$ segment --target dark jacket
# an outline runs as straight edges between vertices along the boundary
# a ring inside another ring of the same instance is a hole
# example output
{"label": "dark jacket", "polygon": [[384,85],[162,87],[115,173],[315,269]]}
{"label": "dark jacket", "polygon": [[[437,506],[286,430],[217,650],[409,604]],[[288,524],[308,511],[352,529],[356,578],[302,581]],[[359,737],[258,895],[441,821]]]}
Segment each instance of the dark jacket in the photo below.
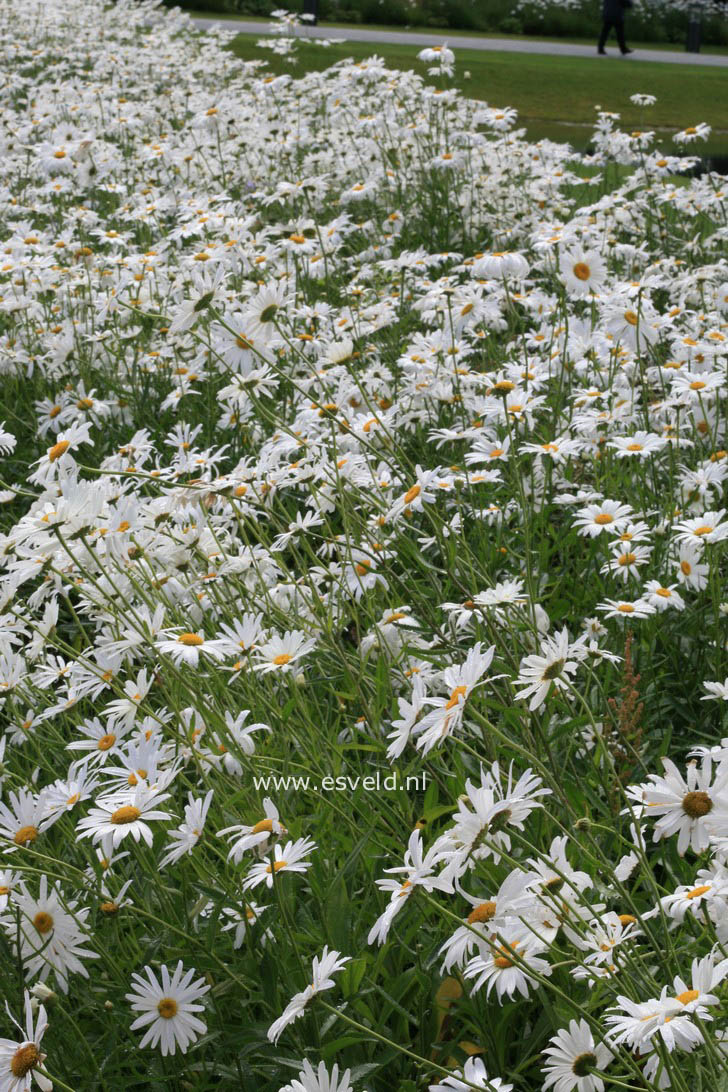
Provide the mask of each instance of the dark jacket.
{"label": "dark jacket", "polygon": [[613,21],[622,20],[626,9],[632,6],[631,0],[603,0],[602,11],[603,19]]}

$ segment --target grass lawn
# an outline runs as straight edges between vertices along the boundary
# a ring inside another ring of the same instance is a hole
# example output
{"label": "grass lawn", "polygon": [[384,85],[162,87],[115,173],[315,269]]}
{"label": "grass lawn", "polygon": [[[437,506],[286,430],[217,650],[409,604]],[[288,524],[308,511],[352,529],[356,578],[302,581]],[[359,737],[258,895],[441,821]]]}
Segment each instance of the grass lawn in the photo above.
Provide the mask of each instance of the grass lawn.
{"label": "grass lawn", "polygon": [[[554,42],[594,46],[598,31],[598,26],[593,37],[551,37],[544,35],[519,35],[487,31],[446,28],[376,24],[372,23],[359,24],[332,22],[325,21],[318,24],[320,28],[336,32],[350,30],[363,30],[388,31],[400,33],[424,33],[440,36],[445,40],[464,37],[501,39],[513,41]],[[218,13],[192,10],[188,13],[195,17],[228,21],[261,23],[267,21],[267,17],[261,16],[240,15],[232,13]],[[641,42],[635,44],[635,49],[644,49],[683,52],[684,42]],[[728,54],[728,46],[712,45],[704,45],[700,51],[707,54]]]}
{"label": "grass lawn", "polygon": [[[698,154],[728,155],[728,80],[723,70],[653,63],[617,58],[579,58],[457,50],[456,84],[466,95],[500,106],[515,106],[532,139],[562,139],[583,147],[588,139],[596,105],[621,115],[623,123],[632,128],[678,129],[705,121],[716,129],[709,142],[695,147]],[[231,47],[241,59],[266,59],[273,71],[302,75],[306,70],[323,69],[344,58],[364,59],[376,52],[393,68],[413,68],[424,73],[425,66],[415,58],[420,47],[353,42],[326,48],[303,42],[297,60],[281,58],[256,45],[257,38],[241,34],[234,39]],[[633,106],[629,96],[636,92],[656,94],[658,103],[649,110]],[[660,135],[670,143],[669,132]],[[470,71],[470,79],[464,79],[464,71]]]}

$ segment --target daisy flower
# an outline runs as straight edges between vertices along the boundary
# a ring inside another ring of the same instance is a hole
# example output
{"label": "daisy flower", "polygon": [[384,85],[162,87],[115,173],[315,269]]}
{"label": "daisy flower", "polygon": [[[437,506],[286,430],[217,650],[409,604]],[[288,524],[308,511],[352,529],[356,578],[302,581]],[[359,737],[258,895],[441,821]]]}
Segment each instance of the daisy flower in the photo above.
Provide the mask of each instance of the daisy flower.
{"label": "daisy flower", "polygon": [[316,640],[312,638],[306,638],[304,631],[296,630],[287,632],[282,635],[275,635],[263,644],[256,648],[255,653],[258,659],[254,666],[254,670],[262,674],[267,674],[273,672],[288,673],[300,658],[308,654],[316,646]]}
{"label": "daisy flower", "polygon": [[707,585],[710,570],[708,564],[702,560],[703,550],[703,545],[690,541],[684,541],[679,544],[678,556],[676,562],[676,575],[678,582],[690,590],[697,591],[704,590]]}
{"label": "daisy flower", "polygon": [[398,879],[377,879],[377,886],[383,891],[390,892],[390,902],[373,926],[368,935],[367,944],[381,943],[385,941],[394,918],[419,885],[427,892],[435,890],[452,891],[452,884],[449,878],[435,876],[434,871],[442,858],[441,846],[436,843],[424,854],[420,831],[416,828],[410,835],[403,865],[384,870]]}
{"label": "daisy flower", "polygon": [[81,819],[77,828],[77,840],[90,836],[94,844],[99,843],[107,855],[130,835],[137,843],[142,839],[150,848],[153,843],[153,834],[148,822],[171,819],[169,813],[158,810],[157,805],[168,799],[170,794],[160,792],[141,783],[131,792],[98,799],[85,818]]}
{"label": "daisy flower", "polygon": [[284,281],[274,285],[268,284],[249,300],[246,306],[243,319],[244,328],[254,341],[257,339],[266,344],[276,335],[276,327],[282,317],[281,312],[285,306],[287,295],[287,290]]}
{"label": "daisy flower", "polygon": [[534,809],[544,807],[537,797],[550,794],[551,790],[543,786],[541,779],[528,768],[514,784],[512,766],[509,770],[505,785],[501,781],[500,765],[496,760],[489,771],[481,770],[481,781],[479,785],[468,779],[465,785],[466,793],[459,799],[454,825],[444,836],[445,843],[465,867],[470,867],[473,861],[491,856],[496,864],[500,859],[500,850],[509,851],[511,844],[508,827],[523,831],[525,821]]}
{"label": "daisy flower", "polygon": [[619,533],[625,529],[632,516],[632,507],[612,500],[606,499],[598,504],[589,504],[577,512],[574,522],[580,535],[595,537],[605,532],[612,534]]}
{"label": "daisy flower", "polygon": [[629,436],[621,437],[614,437],[607,441],[607,446],[615,451],[617,459],[631,458],[645,458],[659,451],[666,446],[667,440],[663,437],[642,431],[638,431]]}
{"label": "daisy flower", "polygon": [[542,638],[539,654],[531,654],[521,660],[519,671],[515,684],[522,687],[515,695],[520,701],[530,698],[529,709],[534,710],[540,707],[545,701],[551,689],[563,690],[569,687],[571,677],[576,673],[579,663],[584,657],[584,636],[571,645],[568,631],[565,626],[560,632],[551,637]]}
{"label": "daisy flower", "polygon": [[304,990],[293,997],[281,1016],[270,1027],[267,1034],[269,1041],[276,1043],[285,1028],[303,1015],[305,1009],[310,1000],[318,993],[332,988],[336,984],[331,976],[341,970],[351,958],[347,956],[342,957],[338,951],[330,951],[325,945],[321,957],[314,957],[312,965],[312,981]]}
{"label": "daisy flower", "polygon": [[691,543],[712,543],[725,540],[728,535],[728,521],[722,521],[726,511],[722,509],[717,511],[704,511],[702,515],[685,520],[676,524],[673,529],[677,541],[683,541]]}
{"label": "daisy flower", "polygon": [[489,1077],[482,1059],[475,1057],[469,1057],[462,1068],[438,1083],[430,1086],[428,1092],[467,1092],[472,1086],[493,1092],[511,1092],[514,1086],[505,1082],[500,1078],[493,1078]]}
{"label": "daisy flower", "polygon": [[22,789],[8,794],[8,804],[0,801],[0,838],[12,843],[5,847],[5,852],[11,852],[36,841],[38,835],[50,827],[59,816],[61,812],[49,812],[45,796],[41,794],[37,797],[31,792]]}
{"label": "daisy flower", "polygon": [[604,617],[625,621],[642,619],[656,613],[655,609],[644,597],[634,601],[616,600],[608,599],[598,604],[596,608],[606,616]]}
{"label": "daisy flower", "polygon": [[547,1059],[544,1066],[544,1090],[553,1087],[556,1092],[604,1092],[604,1082],[595,1071],[602,1071],[612,1059],[613,1054],[603,1043],[595,1043],[590,1027],[585,1019],[570,1021],[568,1028],[561,1029],[550,1041],[550,1045],[543,1051]]}
{"label": "daisy flower", "polygon": [[723,682],[713,681],[705,681],[702,685],[707,692],[701,699],[702,701],[711,700],[719,700],[728,701],[728,676]]}
{"label": "daisy flower", "polygon": [[4,420],[0,424],[0,454],[9,454],[14,450],[17,442],[16,438],[13,434],[6,430]]}
{"label": "daisy flower", "polygon": [[680,885],[672,894],[661,897],[660,902],[664,910],[674,921],[682,922],[689,913],[704,921],[706,915],[715,923],[728,923],[728,872],[722,863],[711,869],[700,869],[693,882],[685,885]]}
{"label": "daisy flower", "polygon": [[226,652],[226,644],[221,640],[212,640],[197,632],[183,632],[172,635],[170,631],[163,631],[160,635],[163,639],[155,641],[155,646],[162,653],[169,656],[178,665],[183,663],[194,668],[198,667],[201,656],[208,656],[216,660],[222,659]]}
{"label": "daisy flower", "polygon": [[26,974],[31,979],[37,977],[44,982],[52,972],[58,987],[64,993],[68,992],[70,975],[78,974],[85,978],[90,977],[81,960],[98,958],[97,954],[85,947],[87,934],[86,919],[91,911],[87,908],[79,908],[75,900],[67,898],[57,882],[49,889],[47,877],[42,875],[37,898],[32,895],[24,883],[20,885],[14,897],[14,905],[19,915],[4,915],[2,925],[14,947],[19,946],[18,958],[23,962]]}
{"label": "daisy flower", "polygon": [[195,799],[192,793],[188,793],[188,802],[185,808],[185,815],[184,822],[176,829],[169,832],[169,836],[172,844],[160,861],[159,865],[160,869],[170,863],[175,863],[184,856],[191,853],[198,843],[203,831],[207,815],[214,790],[210,790],[204,798]]}
{"label": "daisy flower", "polygon": [[646,564],[650,557],[651,551],[649,547],[629,544],[626,548],[618,539],[612,546],[614,556],[599,570],[603,574],[612,573],[626,583],[630,576],[638,577],[640,568]]}
{"label": "daisy flower", "polygon": [[180,960],[173,973],[164,964],[160,968],[161,982],[150,966],[144,968],[143,974],[133,973],[132,978],[132,991],[126,995],[133,1011],[142,1013],[131,1025],[131,1030],[146,1029],[140,1044],[141,1049],[148,1045],[154,1048],[159,1045],[163,1056],[175,1054],[178,1047],[183,1054],[206,1030],[206,1024],[195,1014],[204,1011],[204,1005],[197,1003],[210,989],[202,977],[192,982],[195,971],[193,967],[185,972]]}
{"label": "daisy flower", "polygon": [[436,707],[424,716],[415,727],[414,732],[418,736],[417,747],[426,753],[435,745],[451,734],[462,721],[466,701],[492,662],[495,646],[491,646],[483,652],[479,641],[474,647],[470,649],[463,664],[456,667],[448,667],[443,674],[443,681],[449,692],[448,697],[431,697],[425,699],[425,704]]}
{"label": "daisy flower", "polygon": [[37,1071],[38,1067],[43,1065],[46,1055],[41,1052],[40,1045],[48,1025],[45,1008],[40,1004],[34,1021],[32,998],[25,990],[25,1027],[21,1026],[17,1021],[13,1020],[21,1035],[21,1042],[7,1039],[0,1039],[0,1089],[4,1092],[28,1092],[35,1080],[42,1092],[49,1092],[53,1087],[52,1081]]}
{"label": "daisy flower", "polygon": [[334,1064],[330,1074],[322,1060],[315,1071],[310,1062],[304,1058],[303,1068],[298,1077],[279,1089],[279,1092],[355,1092],[350,1082],[351,1072],[348,1068],[339,1076],[338,1064]]}
{"label": "daisy flower", "polygon": [[248,890],[265,883],[268,888],[273,888],[274,877],[288,872],[295,873],[304,873],[311,865],[311,861],[303,859],[316,847],[316,843],[306,837],[295,841],[289,841],[283,847],[278,843],[274,848],[274,861],[265,861],[254,863],[243,883],[243,890]]}
{"label": "daisy flower", "polygon": [[227,857],[238,864],[246,851],[255,847],[262,856],[268,851],[269,840],[273,837],[288,834],[287,829],[280,820],[278,810],[270,798],[266,797],[263,801],[264,817],[252,825],[237,825],[229,827],[217,832],[220,837],[228,836],[233,844]]}
{"label": "daisy flower", "polygon": [[717,770],[714,782],[711,759],[707,758],[699,765],[695,762],[688,764],[686,780],[669,758],[662,758],[664,775],[650,774],[647,784],[629,787],[627,791],[630,798],[646,808],[646,817],[658,817],[653,834],[653,842],[678,834],[677,852],[682,857],[689,847],[697,854],[709,847],[712,830],[717,826],[721,830],[728,828],[728,769],[721,764]]}
{"label": "daisy flower", "polygon": [[607,273],[606,264],[600,252],[594,249],[586,250],[579,248],[573,248],[563,254],[560,263],[560,275],[568,294],[575,298],[582,298],[598,292],[605,282]]}
{"label": "daisy flower", "polygon": [[[535,981],[531,973],[544,977],[550,976],[551,968],[547,961],[539,957],[547,949],[526,926],[516,923],[516,927],[498,935],[497,941],[488,942],[486,954],[473,957],[467,964],[463,973],[466,979],[473,979],[472,993],[479,991],[483,986],[487,986],[487,998],[494,989],[501,1004],[505,998],[512,999],[517,993],[527,998],[531,984]],[[486,949],[485,942],[481,947]]]}

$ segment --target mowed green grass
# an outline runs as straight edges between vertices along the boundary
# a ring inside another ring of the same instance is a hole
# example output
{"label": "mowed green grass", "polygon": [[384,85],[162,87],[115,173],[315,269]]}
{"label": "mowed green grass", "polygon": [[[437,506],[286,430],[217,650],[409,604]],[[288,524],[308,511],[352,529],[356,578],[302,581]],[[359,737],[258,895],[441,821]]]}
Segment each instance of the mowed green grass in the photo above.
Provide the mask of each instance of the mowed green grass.
{"label": "mowed green grass", "polygon": [[[427,26],[406,26],[394,24],[364,23],[352,23],[319,21],[318,25],[320,29],[331,32],[331,37],[350,29],[392,32],[406,34],[425,34],[441,37],[443,41],[461,38],[476,38],[499,39],[506,41],[520,41],[547,42],[592,45],[596,42],[599,26],[595,25],[595,32],[591,37],[567,36],[553,36],[534,34],[524,35],[487,31]],[[187,9],[190,16],[210,20],[221,20],[226,22],[257,23],[268,22],[268,17],[245,15],[228,12],[215,12]],[[635,49],[680,52],[684,51],[684,42],[653,42],[641,41],[634,44]],[[701,53],[723,55],[728,54],[728,46],[722,45],[701,45]],[[629,42],[629,26],[627,26],[627,38]]]}
{"label": "mowed green grass", "polygon": [[[705,121],[716,130],[707,145],[700,143],[693,146],[697,154],[728,155],[728,73],[725,69],[621,59],[613,49],[613,56],[586,58],[457,50],[455,84],[465,95],[499,106],[514,106],[530,137],[558,139],[563,127],[556,123],[570,123],[560,139],[587,143],[590,125],[596,117],[596,106],[620,114],[624,127],[678,129]],[[416,58],[421,47],[372,43],[348,42],[326,48],[309,42],[302,42],[297,59],[276,57],[270,50],[256,46],[259,37],[240,34],[232,41],[232,50],[244,60],[265,59],[274,73],[289,72],[296,77],[310,70],[321,70],[348,56],[358,61],[377,53],[391,68],[412,69],[425,74],[426,66]],[[657,103],[650,108],[635,107],[629,97],[636,92],[657,95]],[[662,142],[672,143],[666,132]]]}

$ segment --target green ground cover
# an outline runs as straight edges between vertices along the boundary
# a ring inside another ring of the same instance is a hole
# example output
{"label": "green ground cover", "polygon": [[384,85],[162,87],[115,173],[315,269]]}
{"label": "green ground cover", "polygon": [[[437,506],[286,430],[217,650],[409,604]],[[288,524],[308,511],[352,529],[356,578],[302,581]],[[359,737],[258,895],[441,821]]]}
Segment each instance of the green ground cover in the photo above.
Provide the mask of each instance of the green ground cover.
{"label": "green ground cover", "polygon": [[[457,50],[455,85],[469,96],[501,106],[514,106],[532,139],[568,140],[577,147],[586,147],[596,113],[595,106],[620,114],[623,124],[635,128],[657,128],[664,144],[672,144],[670,132],[704,121],[715,129],[709,141],[695,146],[700,155],[728,154],[728,80],[723,70],[631,60],[533,55]],[[321,70],[349,56],[360,60],[375,53],[384,58],[388,67],[425,71],[425,66],[417,58],[420,47],[353,42],[327,47],[302,42],[297,58],[281,58],[256,44],[259,38],[241,34],[232,42],[233,51],[244,60],[265,59],[273,72],[289,72],[296,77],[309,70]],[[658,102],[648,110],[630,103],[630,96],[637,92],[656,94]]]}

